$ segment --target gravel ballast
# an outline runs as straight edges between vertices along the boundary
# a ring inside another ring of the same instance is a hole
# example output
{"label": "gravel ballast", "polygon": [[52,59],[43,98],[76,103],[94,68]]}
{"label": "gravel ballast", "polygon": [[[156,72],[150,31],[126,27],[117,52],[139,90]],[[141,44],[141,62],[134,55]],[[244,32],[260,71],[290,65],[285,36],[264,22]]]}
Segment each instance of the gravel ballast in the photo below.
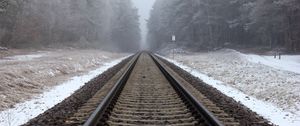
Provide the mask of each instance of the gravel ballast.
{"label": "gravel ballast", "polygon": [[270,122],[265,119],[245,106],[239,103],[232,98],[225,95],[218,90],[213,87],[209,85],[204,83],[203,81],[187,72],[184,70],[169,62],[164,59],[161,58],[159,59],[163,61],[183,78],[191,84],[208,98],[215,103],[218,107],[222,108],[225,112],[232,116],[237,120],[239,121],[241,125],[246,126],[252,125],[269,126],[271,125]]}
{"label": "gravel ballast", "polygon": [[81,89],[77,90],[74,94],[67,98],[63,101],[52,108],[46,111],[46,112],[31,120],[27,123],[23,125],[25,126],[36,125],[42,125],[40,126],[49,125],[65,125],[65,120],[74,114],[78,109],[80,107],[88,100],[100,89],[111,79],[117,72],[125,66],[132,57],[129,57],[113,67],[104,72],[84,85]]}

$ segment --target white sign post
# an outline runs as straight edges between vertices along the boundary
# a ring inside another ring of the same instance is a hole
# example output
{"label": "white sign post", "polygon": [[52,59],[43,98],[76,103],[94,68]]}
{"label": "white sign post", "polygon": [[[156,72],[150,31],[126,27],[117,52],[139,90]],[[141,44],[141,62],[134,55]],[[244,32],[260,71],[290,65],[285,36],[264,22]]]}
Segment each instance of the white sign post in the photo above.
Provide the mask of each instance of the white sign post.
{"label": "white sign post", "polygon": [[[175,43],[176,41],[176,36],[174,35],[172,35],[172,42]],[[173,61],[175,58],[175,46],[173,49]],[[175,44],[174,43],[174,45],[175,45]]]}
{"label": "white sign post", "polygon": [[176,42],[176,36],[174,35],[172,35],[172,42]]}

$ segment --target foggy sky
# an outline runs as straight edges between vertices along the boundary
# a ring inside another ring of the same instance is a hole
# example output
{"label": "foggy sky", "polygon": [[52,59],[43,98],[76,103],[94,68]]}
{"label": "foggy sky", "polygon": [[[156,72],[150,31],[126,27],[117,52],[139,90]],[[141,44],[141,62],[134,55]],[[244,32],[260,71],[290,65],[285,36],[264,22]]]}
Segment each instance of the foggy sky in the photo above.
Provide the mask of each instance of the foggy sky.
{"label": "foggy sky", "polygon": [[147,27],[147,24],[146,19],[148,19],[150,15],[150,12],[155,1],[156,0],[132,0],[134,4],[138,9],[140,17],[140,21],[141,27],[140,25],[142,32],[142,49],[148,48],[147,47],[148,45],[146,43]]}

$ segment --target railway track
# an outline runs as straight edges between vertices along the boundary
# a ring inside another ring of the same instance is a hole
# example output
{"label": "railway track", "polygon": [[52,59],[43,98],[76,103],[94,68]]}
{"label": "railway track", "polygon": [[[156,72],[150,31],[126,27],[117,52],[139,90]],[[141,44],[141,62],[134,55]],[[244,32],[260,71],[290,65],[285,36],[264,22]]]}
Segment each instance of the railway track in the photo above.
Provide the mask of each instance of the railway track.
{"label": "railway track", "polygon": [[117,80],[116,83],[107,84],[100,90],[72,116],[65,121],[66,125],[82,125],[86,126],[107,125],[111,125],[115,126],[122,125],[128,126],[139,125],[176,125],[180,126],[199,125],[227,125],[236,126],[240,123],[231,117],[182,78],[175,72],[155,56],[145,52],[137,55],[127,64],[123,71],[115,75],[113,79]]}

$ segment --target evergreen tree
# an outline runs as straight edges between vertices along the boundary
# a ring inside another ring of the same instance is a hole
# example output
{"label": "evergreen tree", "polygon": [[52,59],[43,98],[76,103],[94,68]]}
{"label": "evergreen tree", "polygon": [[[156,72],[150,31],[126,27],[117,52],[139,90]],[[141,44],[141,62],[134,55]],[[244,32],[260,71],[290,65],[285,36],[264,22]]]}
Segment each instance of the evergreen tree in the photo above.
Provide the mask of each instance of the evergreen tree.
{"label": "evergreen tree", "polygon": [[178,45],[202,49],[209,49],[218,48],[231,43],[232,46],[268,47],[271,49],[284,47],[290,51],[300,51],[300,37],[299,21],[300,9],[299,0],[191,0],[187,1],[181,0],[174,0],[170,1],[166,0],[157,0],[152,10],[150,19],[148,23],[149,30],[148,37],[148,41],[156,48],[161,46],[170,41],[170,37],[173,33],[177,35]]}
{"label": "evergreen tree", "polygon": [[[86,47],[99,48],[112,50],[114,46],[120,49],[117,50],[128,51],[138,50],[137,49],[140,38],[139,20],[136,7],[135,9],[130,0],[52,0],[48,1],[42,0],[1,0],[0,13],[0,46],[17,47],[45,47],[50,46],[59,47],[63,46]],[[8,5],[6,8],[2,7],[2,1],[7,1]]]}

